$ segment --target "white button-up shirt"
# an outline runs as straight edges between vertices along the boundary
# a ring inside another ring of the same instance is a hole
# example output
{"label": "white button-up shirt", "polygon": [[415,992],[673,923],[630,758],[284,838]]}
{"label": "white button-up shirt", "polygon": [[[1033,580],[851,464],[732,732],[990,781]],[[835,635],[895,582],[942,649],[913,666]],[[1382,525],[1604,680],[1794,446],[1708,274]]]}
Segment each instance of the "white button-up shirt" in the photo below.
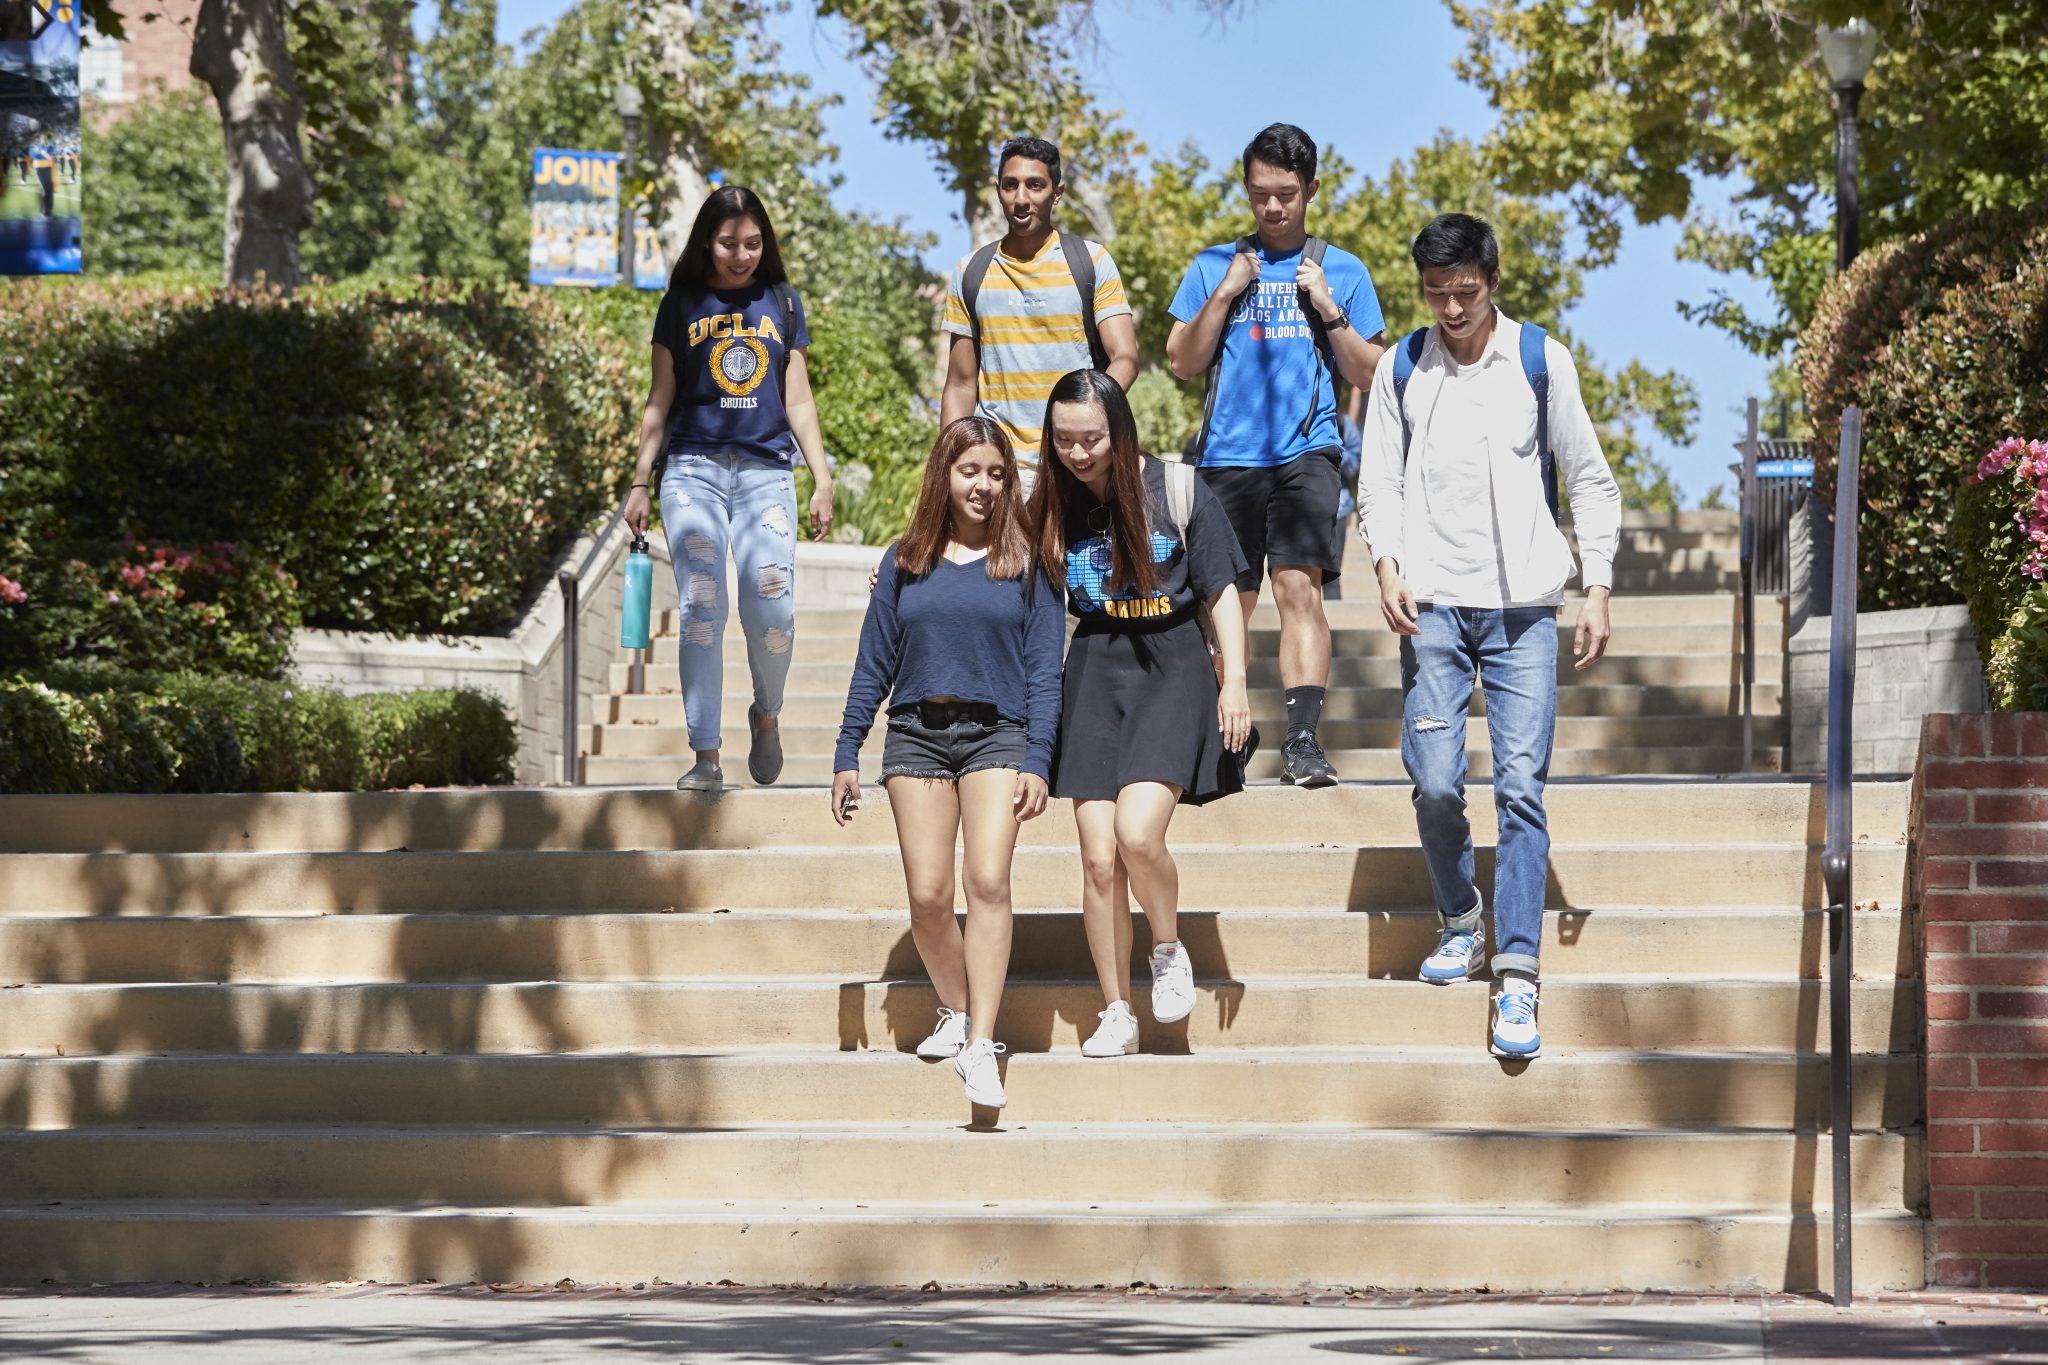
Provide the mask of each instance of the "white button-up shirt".
{"label": "white button-up shirt", "polygon": [[[1392,557],[1419,602],[1480,608],[1558,605],[1574,567],[1569,546],[1546,502],[1536,441],[1536,400],[1519,358],[1521,324],[1497,312],[1493,336],[1477,363],[1459,366],[1442,344],[1439,327],[1432,326],[1404,394],[1409,437],[1396,404],[1392,353],[1377,366],[1365,420],[1359,488],[1360,531],[1376,562]],[[1578,532],[1584,587],[1611,586],[1621,513],[1620,493],[1585,407],[1574,362],[1562,343],[1547,337],[1550,444]]]}

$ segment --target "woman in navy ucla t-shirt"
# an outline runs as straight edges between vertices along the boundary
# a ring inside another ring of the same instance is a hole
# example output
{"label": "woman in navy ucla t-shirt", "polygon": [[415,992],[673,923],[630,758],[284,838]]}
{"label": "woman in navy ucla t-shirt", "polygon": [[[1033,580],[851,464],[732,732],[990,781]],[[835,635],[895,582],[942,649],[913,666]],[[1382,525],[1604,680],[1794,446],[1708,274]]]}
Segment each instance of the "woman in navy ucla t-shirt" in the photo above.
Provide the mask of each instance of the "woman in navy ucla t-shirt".
{"label": "woman in navy ucla t-shirt", "polygon": [[[1043,811],[1059,708],[1063,610],[1058,590],[1032,567],[1015,455],[1001,426],[979,414],[956,419],[942,431],[928,460],[915,510],[901,539],[883,553],[861,635],[834,764],[833,813],[843,826],[859,796],[858,752],[886,695],[889,700],[880,778],[888,792],[909,891],[913,938],[939,1000],[938,1026],[915,1050],[926,1058],[952,1057],[972,1103],[1000,1108],[1005,1102],[993,1036],[1008,965],[1011,936],[1010,872],[1019,825]],[[963,936],[954,912],[955,839],[963,839],[967,925]]]}
{"label": "woman in navy ucla t-shirt", "polygon": [[[793,466],[800,453],[817,484],[809,509],[810,531],[821,540],[831,527],[832,490],[806,365],[808,338],[802,305],[789,285],[768,213],[753,191],[729,185],[714,192],[698,214],[658,309],[652,341],[652,386],[641,424],[638,463],[624,518],[637,535],[648,526],[651,490],[658,495],[681,600],[680,673],[689,738],[697,762],[676,784],[683,791],[717,791],[721,786],[723,636],[728,615],[726,559],[735,560],[741,624],[746,638],[754,699],[749,711],[749,773],[758,784],[773,783],[783,767],[777,724],[794,641],[793,567],[797,530]],[[657,489],[649,489],[656,466],[666,465]]]}
{"label": "woman in navy ucla t-shirt", "polygon": [[[1063,587],[1077,624],[1064,669],[1062,717],[1052,770],[1051,795],[1072,798],[1084,865],[1083,924],[1107,1007],[1082,1052],[1091,1057],[1119,1056],[1138,1049],[1137,1021],[1130,1004],[1132,921],[1116,884],[1124,871],[1152,929],[1152,1013],[1162,1025],[1188,1017],[1195,1004],[1192,962],[1177,933],[1178,873],[1165,840],[1178,804],[1203,804],[1242,789],[1242,751],[1250,735],[1245,624],[1233,589],[1246,564],[1222,504],[1190,468],[1179,486],[1186,500],[1176,514],[1165,465],[1143,456],[1124,390],[1105,375],[1088,370],[1069,373],[1055,385],[1047,405],[1040,471],[1031,502],[1038,565]],[[1223,668],[1220,683],[1201,620],[1207,608]]]}

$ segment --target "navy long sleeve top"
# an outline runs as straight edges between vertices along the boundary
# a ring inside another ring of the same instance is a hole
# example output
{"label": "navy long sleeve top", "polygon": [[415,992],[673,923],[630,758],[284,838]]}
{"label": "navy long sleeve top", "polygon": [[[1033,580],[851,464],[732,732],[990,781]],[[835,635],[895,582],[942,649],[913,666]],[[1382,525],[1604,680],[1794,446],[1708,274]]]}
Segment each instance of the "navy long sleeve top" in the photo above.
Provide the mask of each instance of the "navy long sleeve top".
{"label": "navy long sleeve top", "polygon": [[1060,709],[1065,610],[1059,592],[1044,575],[1006,580],[989,578],[985,557],[959,564],[941,558],[929,574],[913,578],[897,571],[894,544],[882,556],[863,627],[834,762],[834,772],[858,770],[858,754],[886,694],[892,709],[939,697],[992,705],[1000,716],[1026,727],[1027,753],[1022,771],[1047,779]]}

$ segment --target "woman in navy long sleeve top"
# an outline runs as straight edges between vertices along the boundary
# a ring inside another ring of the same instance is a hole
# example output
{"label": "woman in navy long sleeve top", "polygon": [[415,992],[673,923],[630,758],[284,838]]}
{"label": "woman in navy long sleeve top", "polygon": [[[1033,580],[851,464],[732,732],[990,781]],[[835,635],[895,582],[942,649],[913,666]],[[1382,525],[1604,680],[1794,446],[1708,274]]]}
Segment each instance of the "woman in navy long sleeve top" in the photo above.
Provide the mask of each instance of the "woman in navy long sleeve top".
{"label": "woman in navy long sleeve top", "polygon": [[[858,752],[886,695],[889,709],[880,776],[890,796],[908,888],[913,937],[940,1002],[937,1027],[916,1049],[925,1057],[953,1057],[971,1102],[998,1107],[1005,1103],[993,1034],[1008,965],[1011,934],[1010,873],[1019,824],[1043,812],[1060,708],[1064,612],[1062,596],[1042,572],[1033,572],[1013,449],[998,425],[972,415],[946,426],[932,451],[909,528],[882,556],[861,637],[835,759],[831,810],[843,826],[859,800]],[[967,926],[963,935],[954,915],[954,854],[963,836]]]}

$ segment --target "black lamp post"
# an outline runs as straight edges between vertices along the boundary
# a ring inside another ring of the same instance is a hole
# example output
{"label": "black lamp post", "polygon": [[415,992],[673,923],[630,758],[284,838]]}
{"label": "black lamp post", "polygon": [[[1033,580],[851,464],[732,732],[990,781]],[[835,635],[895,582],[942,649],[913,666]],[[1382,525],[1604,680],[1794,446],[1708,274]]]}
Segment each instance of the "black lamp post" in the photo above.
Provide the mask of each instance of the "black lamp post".
{"label": "black lamp post", "polygon": [[643,94],[631,78],[622,78],[615,88],[615,105],[624,125],[624,150],[618,175],[619,225],[619,282],[630,288],[635,284],[636,247],[632,198],[629,191],[635,167],[635,154],[643,105]]}
{"label": "black lamp post", "polygon": [[1837,110],[1836,137],[1836,269],[1845,270],[1859,251],[1859,204],[1857,114],[1864,79],[1874,60],[1879,40],[1877,30],[1863,18],[1853,18],[1840,27],[1820,26],[1817,39],[1835,93]]}

